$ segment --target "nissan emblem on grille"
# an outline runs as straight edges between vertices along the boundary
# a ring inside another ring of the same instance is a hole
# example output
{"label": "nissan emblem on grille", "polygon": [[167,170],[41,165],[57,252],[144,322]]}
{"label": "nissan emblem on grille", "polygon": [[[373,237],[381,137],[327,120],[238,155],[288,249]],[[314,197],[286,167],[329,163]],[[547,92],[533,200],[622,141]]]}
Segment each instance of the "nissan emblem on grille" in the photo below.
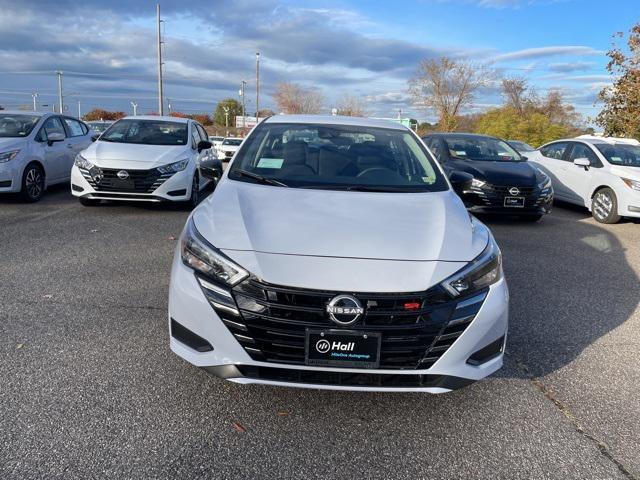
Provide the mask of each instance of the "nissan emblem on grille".
{"label": "nissan emblem on grille", "polygon": [[330,300],[326,307],[326,310],[331,320],[337,324],[343,326],[353,325],[364,312],[364,309],[357,298],[350,295],[338,295]]}
{"label": "nissan emblem on grille", "polygon": [[515,187],[511,187],[509,190],[509,193],[514,196],[516,196],[520,194],[520,192],[519,188]]}
{"label": "nissan emblem on grille", "polygon": [[117,177],[120,179],[124,179],[122,180],[129,178],[129,173],[126,171],[122,170],[117,172]]}

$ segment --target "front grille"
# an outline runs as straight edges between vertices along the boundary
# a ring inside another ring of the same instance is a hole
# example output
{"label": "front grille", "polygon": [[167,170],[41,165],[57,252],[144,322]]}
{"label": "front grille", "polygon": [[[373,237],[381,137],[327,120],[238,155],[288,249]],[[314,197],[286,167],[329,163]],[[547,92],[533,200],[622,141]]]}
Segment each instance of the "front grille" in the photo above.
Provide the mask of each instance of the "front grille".
{"label": "front grille", "polygon": [[548,201],[551,194],[551,189],[540,190],[536,187],[525,187],[517,186],[519,193],[515,196],[508,191],[514,186],[494,185],[486,184],[481,187],[472,187],[469,192],[465,197],[465,201],[474,205],[486,207],[504,208],[504,197],[524,197],[524,208],[534,208],[540,206]]}
{"label": "front grille", "polygon": [[[237,308],[221,307],[220,298],[214,290],[206,289],[207,282],[201,282],[205,294],[226,326],[253,359],[259,361],[295,365],[305,365],[305,341],[307,329],[342,329],[369,332],[381,332],[380,369],[426,369],[432,366],[448,349],[470,324],[486,296],[486,291],[465,301],[452,301],[440,287],[425,292],[405,293],[354,293],[366,310],[363,316],[354,326],[342,327],[331,321],[325,311],[327,303],[334,297],[343,292],[312,290],[277,286],[250,279],[235,287],[232,292]],[[405,310],[407,303],[417,304],[421,307],[416,310]]]}
{"label": "front grille", "polygon": [[124,170],[128,173],[129,177],[125,179],[120,179],[116,174],[122,170],[118,169],[94,169],[90,171],[84,169],[80,169],[83,176],[94,190],[101,192],[145,193],[152,193],[174,174],[172,173],[161,174],[157,169],[143,170]]}

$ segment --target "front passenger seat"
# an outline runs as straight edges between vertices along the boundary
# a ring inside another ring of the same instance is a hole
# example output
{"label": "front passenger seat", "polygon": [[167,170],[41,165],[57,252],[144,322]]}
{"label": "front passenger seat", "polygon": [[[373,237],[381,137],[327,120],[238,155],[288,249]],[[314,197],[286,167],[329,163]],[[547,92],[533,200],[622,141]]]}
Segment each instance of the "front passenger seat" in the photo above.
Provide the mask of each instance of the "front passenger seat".
{"label": "front passenger seat", "polygon": [[315,175],[316,172],[306,163],[307,159],[307,146],[306,142],[300,141],[295,141],[284,144],[283,153],[283,160],[282,172],[287,175],[302,176],[311,175]]}

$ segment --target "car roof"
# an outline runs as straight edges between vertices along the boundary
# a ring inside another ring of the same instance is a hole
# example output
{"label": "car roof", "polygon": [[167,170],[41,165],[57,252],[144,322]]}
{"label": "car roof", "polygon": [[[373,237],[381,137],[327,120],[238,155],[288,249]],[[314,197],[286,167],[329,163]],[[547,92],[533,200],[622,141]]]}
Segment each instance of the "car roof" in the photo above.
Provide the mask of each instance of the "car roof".
{"label": "car roof", "polygon": [[43,116],[53,114],[52,112],[44,112],[25,110],[2,110],[1,109],[0,114],[19,115],[26,115],[42,117]]}
{"label": "car roof", "polygon": [[129,116],[122,118],[125,119],[150,120],[161,121],[180,123],[188,123],[191,119],[187,118],[168,116],[148,115],[141,115],[139,116]]}
{"label": "car roof", "polygon": [[592,145],[640,145],[639,141],[635,139],[629,138],[607,137],[594,136],[590,135],[583,135],[577,137],[571,138],[567,138],[555,140],[544,145],[543,147],[552,143],[561,142],[580,142]]}
{"label": "car roof", "polygon": [[289,115],[279,114],[266,119],[261,123],[288,123],[311,124],[334,125],[341,125],[384,128],[398,130],[407,130],[407,128],[398,123],[384,120],[360,117],[324,115]]}

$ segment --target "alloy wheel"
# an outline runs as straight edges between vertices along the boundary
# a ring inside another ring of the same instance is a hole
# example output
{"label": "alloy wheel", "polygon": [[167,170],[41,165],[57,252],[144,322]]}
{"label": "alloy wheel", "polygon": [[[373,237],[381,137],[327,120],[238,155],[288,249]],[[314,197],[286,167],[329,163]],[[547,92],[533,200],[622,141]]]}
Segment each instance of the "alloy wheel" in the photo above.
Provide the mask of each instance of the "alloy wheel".
{"label": "alloy wheel", "polygon": [[610,196],[605,192],[599,192],[594,196],[593,203],[593,207],[594,212],[599,219],[606,219],[611,213],[613,206],[613,202]]}
{"label": "alloy wheel", "polygon": [[25,186],[28,196],[32,199],[38,199],[42,195],[44,188],[44,179],[40,169],[36,167],[31,167],[27,172],[25,178]]}

